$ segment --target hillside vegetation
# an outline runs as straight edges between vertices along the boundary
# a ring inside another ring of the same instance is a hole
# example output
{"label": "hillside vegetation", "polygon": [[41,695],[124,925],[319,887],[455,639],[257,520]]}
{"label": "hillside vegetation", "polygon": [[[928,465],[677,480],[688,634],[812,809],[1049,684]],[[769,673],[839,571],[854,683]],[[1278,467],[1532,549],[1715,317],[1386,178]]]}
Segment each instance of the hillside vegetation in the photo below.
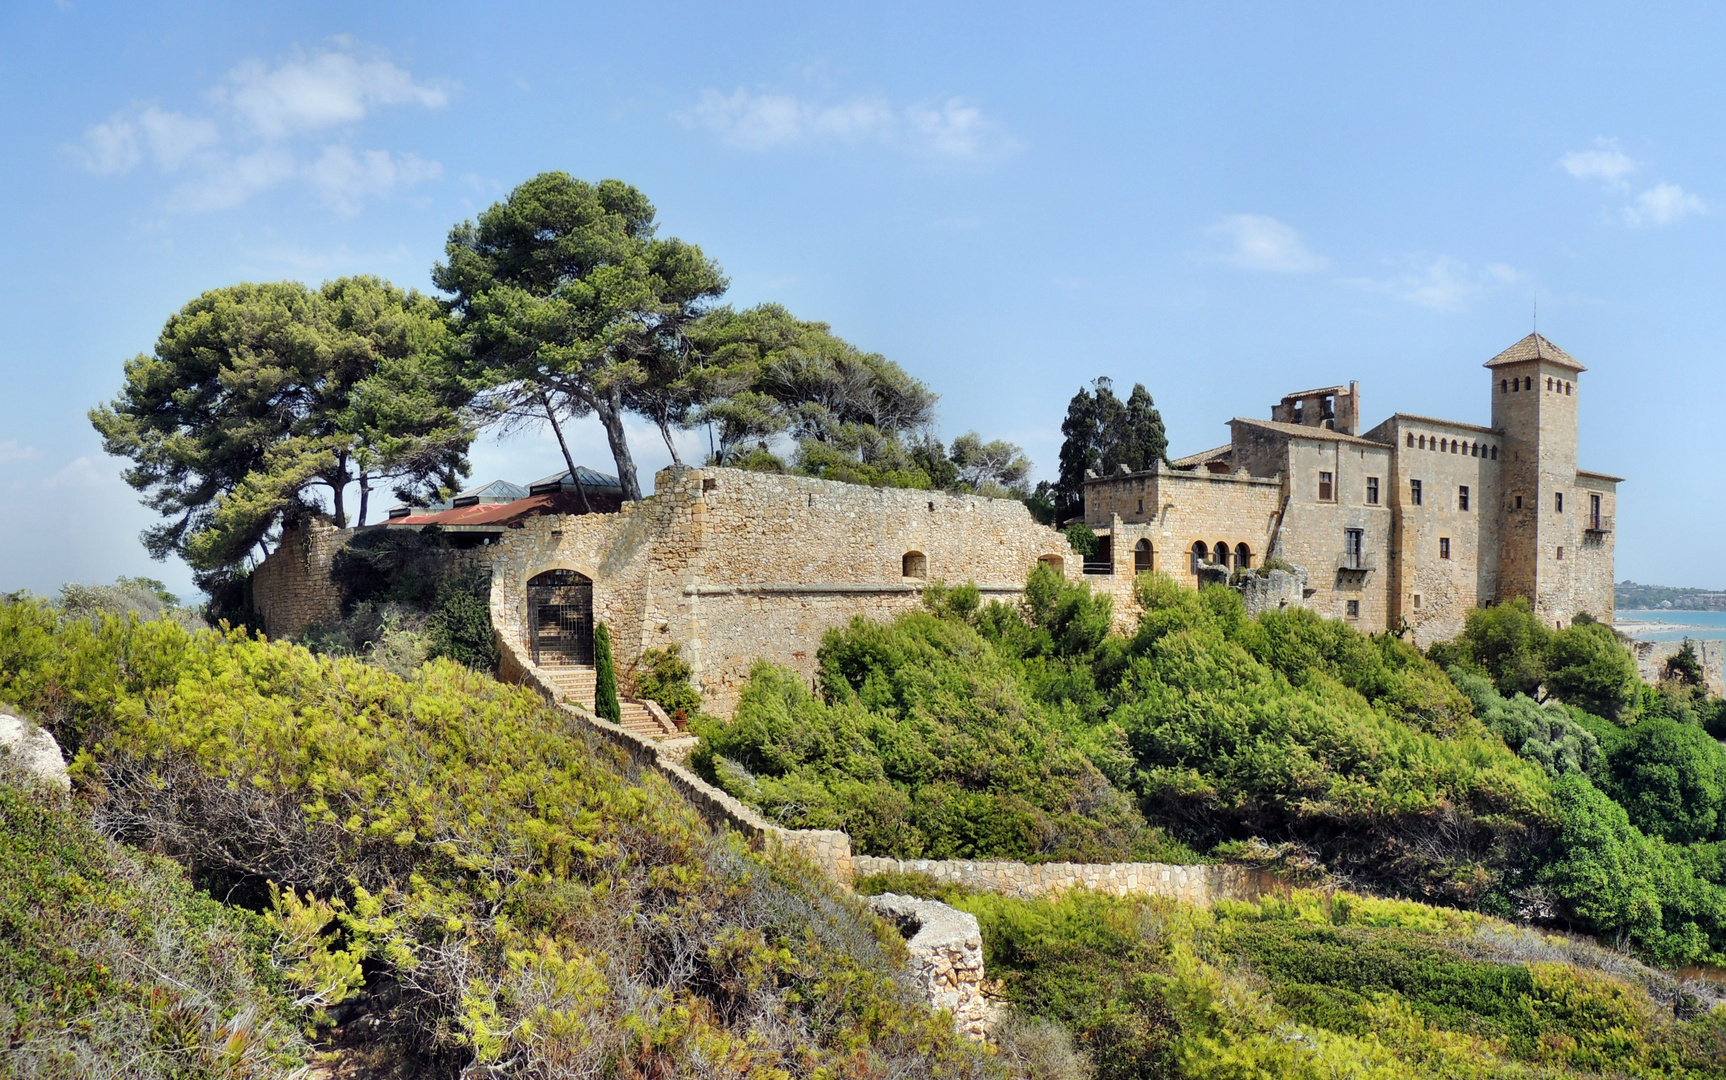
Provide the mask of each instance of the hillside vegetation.
{"label": "hillside vegetation", "polygon": [[1521,928],[1479,914],[1338,892],[1300,892],[1255,903],[1221,902],[1211,911],[1153,898],[1117,898],[1076,891],[1055,900],[1021,900],[990,894],[971,894],[907,874],[860,882],[860,888],[932,895],[978,916],[983,931],[986,968],[1018,1009],[1062,1022],[1091,1058],[1098,1080],[1139,1078],[1370,1077],[1380,1080],[1575,1077],[1716,1078],[1726,1057],[1726,1016],[1702,984],[1686,984],[1593,944]]}
{"label": "hillside vegetation", "polygon": [[[96,827],[128,848],[99,842],[72,818],[5,794],[9,838],[0,890],[9,943],[20,925],[55,954],[1,965],[7,1005],[42,1054],[111,1056],[136,1043],[158,1056],[213,1045],[242,1026],[241,1060],[172,1056],[160,1076],[242,1076],[247,1062],[301,1052],[297,1034],[266,1023],[287,995],[312,1034],[341,1023],[348,1048],[406,1075],[812,1076],[984,1076],[999,1070],[901,983],[902,941],[814,872],[769,864],[707,828],[656,774],[631,775],[625,760],[533,695],[440,660],[408,680],[365,664],[230,633],[190,632],[168,621],[64,619],[45,602],[0,603],[0,697],[39,717],[75,756],[72,771]],[[162,996],[128,957],[170,945],[177,933],[186,943],[162,976],[188,988]],[[170,858],[223,906],[189,892],[171,869],[126,848]],[[36,978],[50,962],[67,990],[44,1009]],[[92,909],[115,913],[114,930],[77,929]]]}
{"label": "hillside vegetation", "polygon": [[695,762],[710,778],[787,825],[846,828],[864,853],[904,857],[1126,860],[1278,853],[1356,886],[1561,926],[1628,943],[1662,964],[1726,960],[1726,755],[1710,735],[1723,713],[1679,672],[1659,687],[1644,686],[1609,628],[1585,621],[1553,634],[1516,603],[1471,615],[1467,634],[1429,656],[1391,635],[1370,637],[1299,608],[1251,618],[1230,588],[1183,589],[1164,576],[1143,575],[1135,585],[1143,614],[1131,635],[1113,634],[1110,602],[1039,568],[1019,605],[981,604],[975,589],[932,589],[925,609],[884,625],[860,620],[824,638],[816,696],[791,674],[758,666],[731,720],[701,720]]}

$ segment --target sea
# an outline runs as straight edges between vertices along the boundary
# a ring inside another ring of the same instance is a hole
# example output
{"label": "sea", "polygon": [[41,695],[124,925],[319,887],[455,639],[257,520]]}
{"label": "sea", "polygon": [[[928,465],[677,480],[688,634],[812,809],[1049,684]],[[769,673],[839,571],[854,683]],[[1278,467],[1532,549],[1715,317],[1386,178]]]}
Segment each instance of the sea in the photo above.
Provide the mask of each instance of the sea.
{"label": "sea", "polygon": [[1726,640],[1726,611],[1698,611],[1662,609],[1658,610],[1620,610],[1615,613],[1615,627],[1633,638],[1650,641],[1675,641],[1687,638],[1701,640]]}

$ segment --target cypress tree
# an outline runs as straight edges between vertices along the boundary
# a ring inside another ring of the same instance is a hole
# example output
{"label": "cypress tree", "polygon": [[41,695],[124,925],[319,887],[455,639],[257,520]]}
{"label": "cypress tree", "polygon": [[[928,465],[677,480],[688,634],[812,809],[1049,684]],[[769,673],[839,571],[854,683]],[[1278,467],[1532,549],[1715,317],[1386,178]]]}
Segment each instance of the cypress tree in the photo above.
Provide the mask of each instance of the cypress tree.
{"label": "cypress tree", "polygon": [[621,723],[621,710],[618,695],[616,676],[608,628],[602,623],[596,623],[594,630],[594,648],[596,675],[595,712],[599,717],[614,723]]}

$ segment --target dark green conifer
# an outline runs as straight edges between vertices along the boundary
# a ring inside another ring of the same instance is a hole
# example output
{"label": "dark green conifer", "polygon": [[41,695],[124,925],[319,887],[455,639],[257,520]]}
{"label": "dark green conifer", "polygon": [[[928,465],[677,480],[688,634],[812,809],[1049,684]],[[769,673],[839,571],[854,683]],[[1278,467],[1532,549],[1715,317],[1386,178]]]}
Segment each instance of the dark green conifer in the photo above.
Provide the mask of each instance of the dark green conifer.
{"label": "dark green conifer", "polygon": [[621,710],[618,695],[616,676],[608,628],[602,623],[596,623],[594,630],[594,650],[596,674],[595,713],[601,718],[614,723],[621,723]]}

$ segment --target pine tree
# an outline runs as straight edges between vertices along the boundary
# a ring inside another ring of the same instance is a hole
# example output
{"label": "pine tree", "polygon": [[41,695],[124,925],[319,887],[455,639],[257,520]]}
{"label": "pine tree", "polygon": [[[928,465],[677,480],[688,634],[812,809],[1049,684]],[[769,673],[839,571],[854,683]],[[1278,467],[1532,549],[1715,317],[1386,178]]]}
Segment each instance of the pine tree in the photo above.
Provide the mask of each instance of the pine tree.
{"label": "pine tree", "polygon": [[621,709],[619,701],[615,669],[611,647],[609,631],[605,624],[596,622],[594,630],[594,648],[596,675],[595,712],[599,717],[613,723],[621,723]]}

